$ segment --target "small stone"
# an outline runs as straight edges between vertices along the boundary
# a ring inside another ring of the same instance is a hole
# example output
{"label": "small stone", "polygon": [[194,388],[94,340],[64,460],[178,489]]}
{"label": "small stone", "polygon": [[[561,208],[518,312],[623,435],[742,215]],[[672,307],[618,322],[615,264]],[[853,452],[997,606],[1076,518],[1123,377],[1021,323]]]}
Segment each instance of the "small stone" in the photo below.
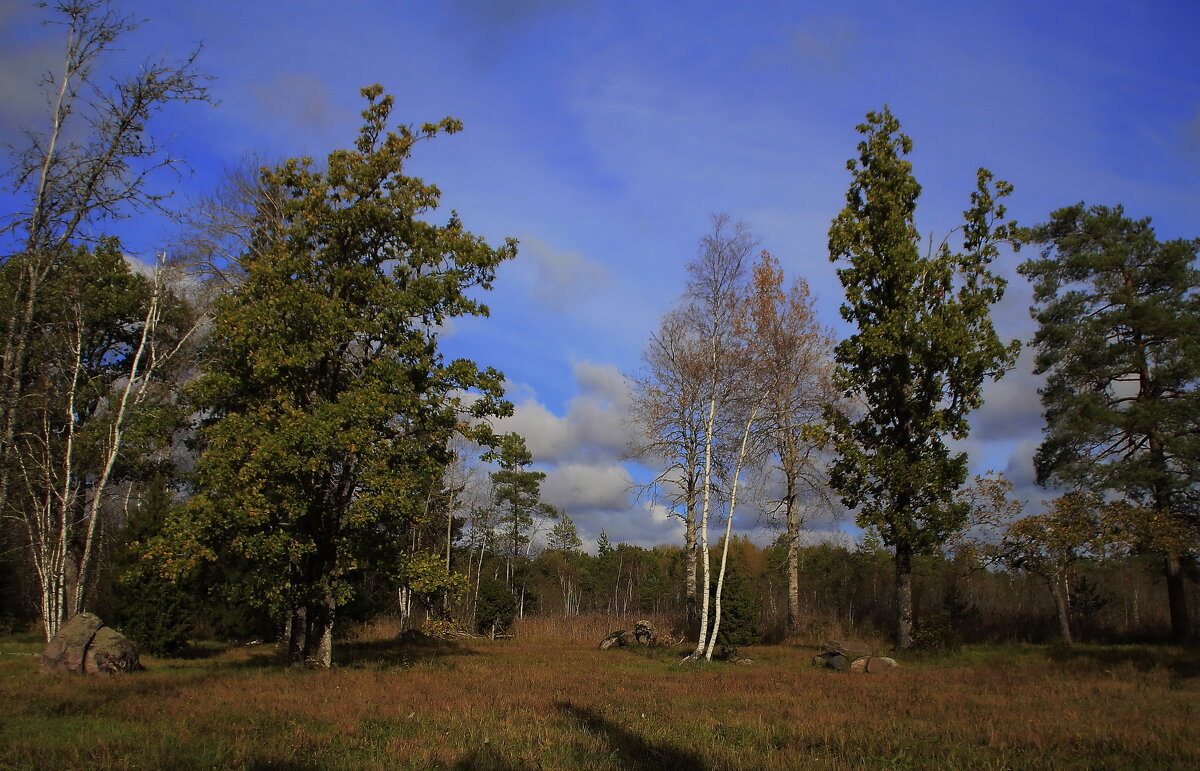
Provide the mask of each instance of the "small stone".
{"label": "small stone", "polygon": [[868,671],[868,665],[871,659],[868,657],[860,657],[851,662],[849,668],[851,672],[858,673],[863,673]]}

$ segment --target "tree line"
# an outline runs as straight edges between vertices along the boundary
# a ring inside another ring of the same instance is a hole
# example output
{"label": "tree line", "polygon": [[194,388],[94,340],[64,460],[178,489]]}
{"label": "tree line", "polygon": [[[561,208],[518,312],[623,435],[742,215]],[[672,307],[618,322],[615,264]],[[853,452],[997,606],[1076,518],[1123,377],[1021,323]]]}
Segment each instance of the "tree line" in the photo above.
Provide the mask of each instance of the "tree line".
{"label": "tree line", "polygon": [[[1080,204],[1055,211],[1045,225],[1022,229],[1004,219],[1011,186],[982,169],[955,237],[925,249],[914,219],[920,188],[906,159],[913,145],[888,109],[867,114],[844,206],[829,230],[828,250],[846,292],[841,314],[853,331],[841,342],[819,321],[805,280],[791,280],[745,225],[718,214],[688,267],[688,285],[647,344],[644,369],[631,379],[639,438],[628,454],[654,471],[644,493],[666,503],[684,525],[684,544],[645,549],[602,541],[589,557],[569,515],[541,501],[542,473],[521,437],[494,428],[512,409],[496,369],[442,355],[439,330],[457,316],[483,316],[498,266],[518,254],[515,240],[492,247],[453,214],[438,220],[439,189],[405,171],[420,144],[463,129],[457,120],[394,126],[394,101],[379,85],[363,88],[362,128],[347,149],[233,172],[219,190],[174,216],[182,233],[152,268],[139,268],[105,230],[115,218],[170,210],[150,183],[180,163],[154,140],[153,119],[174,102],[207,102],[210,87],[195,58],[150,62],[125,79],[110,80],[105,57],[136,24],[102,1],[64,0],[49,8],[66,33],[64,68],[48,77],[49,119],[12,158],[7,184],[21,204],[6,219],[0,279],[4,355],[0,381],[1,616],[37,619],[47,638],[74,612],[104,606],[152,647],[168,651],[196,632],[279,637],[292,664],[331,665],[337,622],[383,613],[502,635],[529,612],[676,613],[698,659],[772,629],[795,636],[811,631],[815,616],[886,625],[901,650],[930,637],[943,615],[991,607],[957,595],[965,585],[999,585],[1020,573],[1046,583],[1066,642],[1101,574],[1156,559],[1166,582],[1170,628],[1177,638],[1193,633],[1188,588],[1198,549],[1200,328],[1196,240],[1158,241],[1148,221],[1127,219],[1122,209]],[[1039,250],[1019,270],[1034,283],[1037,362],[1047,429],[1036,459],[1038,481],[1064,491],[1043,514],[1026,515],[1001,479],[967,479],[967,456],[946,443],[966,437],[985,382],[1011,369],[1020,343],[998,338],[989,315],[1006,285],[990,268],[1005,245]],[[813,546],[804,526],[814,512],[835,507],[852,511],[871,548]],[[777,524],[781,537],[765,550],[733,535],[735,516],[751,510]],[[852,567],[872,581],[869,601],[860,581],[826,596],[813,588]],[[928,598],[934,574],[945,587],[939,611]],[[893,579],[885,591],[877,580],[888,563]]]}

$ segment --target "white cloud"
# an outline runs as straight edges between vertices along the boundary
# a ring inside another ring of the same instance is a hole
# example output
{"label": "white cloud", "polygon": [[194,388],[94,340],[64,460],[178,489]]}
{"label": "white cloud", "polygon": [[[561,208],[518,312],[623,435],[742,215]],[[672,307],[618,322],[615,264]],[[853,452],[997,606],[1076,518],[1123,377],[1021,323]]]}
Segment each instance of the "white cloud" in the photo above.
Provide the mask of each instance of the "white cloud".
{"label": "white cloud", "polygon": [[522,254],[532,260],[535,271],[530,292],[533,299],[552,311],[561,312],[569,311],[592,298],[612,282],[607,268],[599,263],[589,260],[579,253],[554,250],[544,242],[534,238],[524,238],[522,242]]}
{"label": "white cloud", "polygon": [[681,520],[671,515],[664,506],[647,501],[630,510],[618,512],[597,510],[585,512],[572,516],[585,542],[585,548],[594,553],[599,533],[603,530],[611,544],[626,543],[647,548],[659,545],[683,545],[684,528]]}
{"label": "white cloud", "polygon": [[1020,439],[1038,435],[1043,425],[1042,410],[1038,389],[1044,384],[1044,376],[1033,374],[1035,350],[1026,346],[1019,357],[1015,367],[998,381],[986,381],[983,388],[984,404],[980,409],[971,415],[972,437],[982,442]]}
{"label": "white cloud", "polygon": [[499,430],[519,433],[525,438],[536,462],[555,463],[621,457],[634,430],[627,420],[630,393],[624,377],[615,367],[585,362],[574,363],[573,369],[579,393],[568,401],[565,415],[557,415],[531,395],[517,403],[513,417],[500,421]]}
{"label": "white cloud", "polygon": [[629,508],[632,480],[627,470],[619,464],[564,463],[550,469],[542,486],[542,499],[558,508],[571,512],[586,509],[624,510]]}

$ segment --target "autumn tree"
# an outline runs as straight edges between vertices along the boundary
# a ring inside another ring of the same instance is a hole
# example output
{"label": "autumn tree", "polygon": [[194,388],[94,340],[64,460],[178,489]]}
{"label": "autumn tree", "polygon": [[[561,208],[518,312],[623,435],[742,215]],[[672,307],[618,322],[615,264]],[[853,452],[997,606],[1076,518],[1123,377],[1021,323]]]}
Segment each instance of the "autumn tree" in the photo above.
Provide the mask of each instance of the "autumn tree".
{"label": "autumn tree", "polygon": [[671,504],[670,511],[684,523],[685,573],[685,618],[688,629],[699,624],[698,566],[699,562],[698,539],[699,514],[698,507],[702,499],[705,420],[702,371],[704,362],[699,340],[684,313],[676,309],[664,317],[657,332],[653,334],[642,357],[646,366],[643,376],[633,379],[633,420],[640,430],[640,438],[630,449],[631,456],[662,467],[651,484]]}
{"label": "autumn tree", "polygon": [[781,517],[786,531],[788,595],[787,630],[796,633],[800,611],[799,558],[801,531],[809,507],[822,504],[827,486],[827,464],[824,451],[828,435],[823,416],[827,409],[835,409],[840,396],[833,385],[832,341],[829,332],[818,323],[808,284],[799,278],[784,290],[784,274],[777,260],[765,251],[753,269],[753,282],[743,310],[743,334],[757,364],[754,368],[761,380],[759,391],[762,406],[763,440],[770,450],[767,482],[778,489],[778,497],[770,502],[769,514]]}
{"label": "autumn tree", "polygon": [[[1027,260],[1019,270],[1035,284],[1033,315],[1040,325],[1033,342],[1037,349],[1036,372],[1048,376],[1041,393],[1047,432],[1034,460],[1040,483],[1116,493],[1155,513],[1160,531],[1200,530],[1200,323],[1200,273],[1195,262],[1200,240],[1158,241],[1149,219],[1129,220],[1121,207],[1086,206],[1082,203],[1053,212],[1049,222],[1024,232],[1025,239],[1044,248],[1039,258]],[[1179,534],[1145,544],[1164,560],[1173,637],[1181,638],[1190,633],[1183,562],[1195,554],[1176,547],[1195,539]]]}
{"label": "autumn tree", "polygon": [[1074,565],[1087,557],[1102,557],[1110,546],[1111,525],[1114,519],[1113,510],[1121,507],[1104,503],[1098,494],[1075,492],[1053,499],[1047,512],[1014,520],[1006,526],[999,541],[986,546],[984,553],[993,562],[1010,569],[1022,570],[1044,581],[1053,599],[1059,624],[1062,643],[1070,647],[1074,642],[1071,625],[1071,591]]}
{"label": "autumn tree", "polygon": [[856,509],[859,526],[873,527],[894,551],[897,607],[896,646],[905,650],[912,642],[912,559],[915,554],[933,551],[962,524],[967,510],[953,495],[967,477],[967,454],[949,450],[945,439],[968,436],[968,414],[982,403],[981,388],[985,378],[998,378],[1014,362],[1018,343],[1002,344],[990,322],[989,307],[1001,299],[1006,283],[987,269],[998,254],[997,243],[1011,237],[1011,226],[998,224],[1006,211],[1000,202],[1012,189],[981,168],[963,227],[961,251],[952,251],[947,240],[923,256],[914,217],[920,187],[906,158],[913,144],[887,108],[870,114],[858,130],[865,138],[858,144],[859,158],[846,164],[852,178],[845,205],[829,230],[829,251],[846,294],[840,313],[855,329],[836,349],[837,377],[847,399],[859,404],[855,416],[830,415],[838,455],[830,479],[846,506]]}
{"label": "autumn tree", "polygon": [[[696,650],[688,657],[694,659],[704,655],[709,643],[711,567],[708,526],[710,515],[717,501],[714,482],[724,467],[717,457],[722,449],[722,439],[729,436],[727,409],[738,399],[742,373],[736,325],[749,257],[757,241],[744,223],[731,223],[727,215],[712,215],[712,231],[702,238],[697,256],[687,267],[689,278],[683,313],[694,337],[699,357],[695,371],[699,388],[703,433],[698,547],[702,579],[698,586],[700,598],[700,627]],[[733,424],[739,427],[743,424],[735,420]]]}
{"label": "autumn tree", "polygon": [[[462,127],[457,120],[387,130],[394,102],[379,85],[364,89],[363,125],[352,149],[333,151],[322,168],[297,158],[266,172],[265,186],[284,190],[283,219],[286,237],[242,254],[238,286],[217,300],[208,370],[191,391],[197,408],[205,414],[197,490],[181,517],[154,551],[176,575],[206,560],[243,559],[251,568],[230,590],[290,619],[289,662],[301,665],[308,654],[329,667],[336,611],[352,591],[348,576],[370,565],[390,567],[404,556],[392,535],[423,511],[427,492],[441,481],[449,436],[459,431],[482,443],[493,442],[486,418],[507,414],[500,373],[465,360],[446,361],[438,349],[438,328],[451,317],[488,313],[472,291],[491,288],[497,265],[516,254],[513,241],[495,249],[465,230],[457,215],[441,226],[422,219],[438,205],[439,189],[403,172],[414,146],[443,132],[454,133]],[[444,564],[436,553],[428,564]]]}

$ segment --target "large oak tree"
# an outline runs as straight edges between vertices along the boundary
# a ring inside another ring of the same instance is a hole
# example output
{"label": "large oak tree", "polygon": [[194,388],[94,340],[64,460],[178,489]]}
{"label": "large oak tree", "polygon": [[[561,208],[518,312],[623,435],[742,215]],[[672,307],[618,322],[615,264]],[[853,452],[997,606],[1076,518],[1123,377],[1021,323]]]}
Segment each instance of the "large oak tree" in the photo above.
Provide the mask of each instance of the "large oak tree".
{"label": "large oak tree", "polygon": [[856,128],[865,138],[858,144],[859,158],[846,163],[852,178],[845,205],[829,230],[829,252],[846,294],[840,313],[856,330],[836,347],[837,375],[848,399],[858,404],[855,416],[830,414],[838,455],[830,479],[846,505],[856,509],[859,526],[875,528],[895,553],[897,612],[896,645],[903,650],[912,642],[912,557],[935,549],[966,520],[966,506],[953,496],[967,476],[967,453],[951,451],[945,440],[968,435],[968,414],[982,403],[981,388],[985,377],[998,377],[1014,363],[1018,343],[1003,344],[992,326],[989,307],[1001,299],[1006,283],[987,269],[998,253],[997,242],[1012,235],[1010,226],[996,224],[1006,213],[1000,201],[1012,188],[981,168],[962,230],[961,251],[954,251],[947,241],[924,255],[913,215],[921,189],[906,158],[913,145],[887,107]]}
{"label": "large oak tree", "polygon": [[206,415],[196,494],[156,551],[177,573],[202,560],[237,559],[252,567],[234,588],[290,620],[289,661],[300,665],[309,654],[328,667],[335,613],[351,592],[350,574],[370,564],[397,571],[408,558],[396,533],[423,511],[427,492],[440,483],[450,435],[460,431],[483,443],[494,442],[485,418],[511,412],[502,395],[502,374],[466,360],[445,361],[438,347],[438,328],[450,317],[488,313],[472,292],[490,288],[497,265],[515,255],[514,241],[496,249],[465,230],[455,214],[442,226],[422,219],[439,203],[439,189],[403,172],[415,143],[462,127],[457,120],[387,130],[394,101],[377,85],[362,90],[368,102],[355,147],[330,153],[323,169],[296,158],[265,172],[264,186],[283,191],[283,235],[244,253],[237,288],[217,301],[208,370],[191,392]]}

